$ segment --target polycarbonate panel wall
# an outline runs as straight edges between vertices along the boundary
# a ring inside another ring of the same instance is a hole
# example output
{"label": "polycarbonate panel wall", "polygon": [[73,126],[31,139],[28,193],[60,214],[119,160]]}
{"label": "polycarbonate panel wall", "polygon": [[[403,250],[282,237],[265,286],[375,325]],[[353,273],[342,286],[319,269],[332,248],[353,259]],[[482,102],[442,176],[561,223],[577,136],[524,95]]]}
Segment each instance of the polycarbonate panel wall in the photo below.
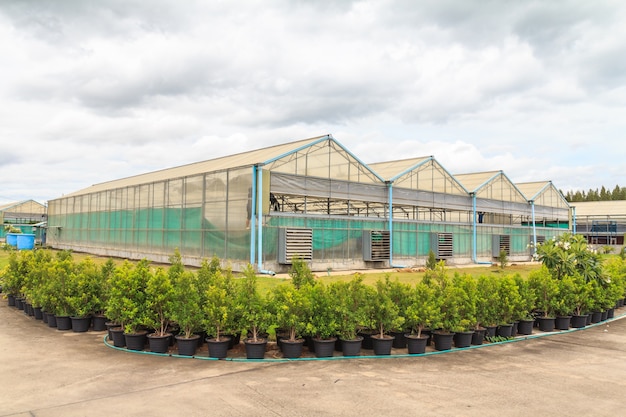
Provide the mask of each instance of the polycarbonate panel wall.
{"label": "polycarbonate panel wall", "polygon": [[170,256],[177,248],[186,256],[201,258],[215,255],[225,259],[229,258],[246,259],[249,253],[249,232],[246,228],[248,193],[251,186],[251,168],[246,168],[174,179],[65,198],[51,201],[48,240],[51,245],[61,247],[72,247],[103,254],[155,257],[150,255]]}

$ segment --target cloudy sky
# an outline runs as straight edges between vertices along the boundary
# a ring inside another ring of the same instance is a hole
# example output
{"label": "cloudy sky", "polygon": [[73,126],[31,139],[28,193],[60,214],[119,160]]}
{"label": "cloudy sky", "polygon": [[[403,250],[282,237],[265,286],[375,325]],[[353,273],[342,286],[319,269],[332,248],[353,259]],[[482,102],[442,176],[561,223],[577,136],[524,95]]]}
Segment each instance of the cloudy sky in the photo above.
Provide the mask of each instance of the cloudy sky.
{"label": "cloudy sky", "polygon": [[1,0],[0,13],[0,203],[33,198],[42,203],[95,183],[329,133],[367,163],[432,155],[453,174],[502,169],[514,182],[551,180],[562,191],[626,185],[626,24],[626,2],[619,0],[553,0],[549,1],[485,0],[275,1],[75,0]]}

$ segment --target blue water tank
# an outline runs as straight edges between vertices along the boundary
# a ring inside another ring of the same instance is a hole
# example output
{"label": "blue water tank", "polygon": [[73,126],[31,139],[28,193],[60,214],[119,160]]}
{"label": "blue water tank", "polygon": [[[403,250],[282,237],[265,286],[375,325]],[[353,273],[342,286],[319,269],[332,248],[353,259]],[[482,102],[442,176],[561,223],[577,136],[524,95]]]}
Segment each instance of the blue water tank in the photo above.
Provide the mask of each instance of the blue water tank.
{"label": "blue water tank", "polygon": [[17,249],[20,250],[30,250],[34,248],[35,236],[34,234],[17,234]]}
{"label": "blue water tank", "polygon": [[11,246],[16,247],[17,245],[17,238],[18,234],[16,233],[7,233],[6,236],[6,243]]}

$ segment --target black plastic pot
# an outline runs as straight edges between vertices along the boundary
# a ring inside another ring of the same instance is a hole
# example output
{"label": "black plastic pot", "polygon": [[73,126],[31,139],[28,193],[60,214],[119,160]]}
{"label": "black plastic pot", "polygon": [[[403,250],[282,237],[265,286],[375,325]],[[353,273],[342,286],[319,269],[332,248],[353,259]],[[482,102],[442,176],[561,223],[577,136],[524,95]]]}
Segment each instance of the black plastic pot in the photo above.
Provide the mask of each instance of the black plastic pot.
{"label": "black plastic pot", "polygon": [[229,348],[232,338],[231,336],[222,336],[219,341],[214,338],[207,338],[206,340],[208,347],[209,357],[214,358],[223,359],[227,357]]}
{"label": "black plastic pot", "polygon": [[409,354],[421,354],[425,353],[427,343],[430,337],[426,335],[417,336],[417,335],[406,334],[405,337],[406,338],[407,350]]}
{"label": "black plastic pot", "polygon": [[127,349],[136,351],[140,351],[144,350],[146,344],[147,338],[147,331],[141,331],[136,333],[126,333],[124,334],[126,346]]}
{"label": "black plastic pot", "polygon": [[124,333],[122,327],[114,327],[109,329],[109,333],[113,342],[114,347],[125,347],[126,341],[124,335]]}
{"label": "black plastic pot", "polygon": [[150,351],[156,353],[167,353],[170,345],[170,341],[172,336],[171,333],[165,333],[164,335],[160,336],[154,333],[152,333],[147,335],[148,345]]}
{"label": "black plastic pot", "polygon": [[586,326],[587,320],[588,315],[572,315],[570,323],[572,328],[582,328]]}
{"label": "black plastic pot", "polygon": [[601,321],[602,321],[602,312],[600,311],[595,311],[591,313],[591,323],[597,323]]}
{"label": "black plastic pot", "polygon": [[100,315],[96,315],[92,317],[92,330],[95,331],[102,331],[107,330],[106,323],[107,320],[106,317]]}
{"label": "black plastic pot", "polygon": [[363,330],[358,333],[359,336],[363,337],[361,348],[362,346],[362,349],[366,349],[370,350],[373,349],[373,344],[371,339],[372,335],[374,332],[370,330]]}
{"label": "black plastic pot", "polygon": [[322,339],[314,338],[313,341],[315,353],[316,357],[332,357],[334,354],[336,338],[333,338],[327,339]]}
{"label": "black plastic pot", "polygon": [[434,331],[433,334],[434,346],[435,350],[439,351],[450,350],[452,346],[454,336],[454,332],[448,332]]}
{"label": "black plastic pot", "polygon": [[47,317],[47,323],[49,327],[54,328],[57,326],[56,321],[56,317],[54,314],[50,313],[46,313]]}
{"label": "black plastic pot", "polygon": [[570,326],[571,316],[557,316],[555,319],[555,329],[560,330],[568,330]]}
{"label": "black plastic pot", "polygon": [[498,326],[494,326],[485,326],[486,331],[485,332],[485,337],[493,337],[497,334],[496,333]]}
{"label": "black plastic pot", "polygon": [[302,355],[302,351],[304,343],[304,339],[298,339],[295,341],[290,341],[286,339],[282,339],[281,344],[281,348],[284,358],[298,358]]}
{"label": "black plastic pot", "polygon": [[351,340],[347,340],[341,339],[342,350],[343,356],[360,356],[360,353],[362,345],[363,337],[358,335],[355,339]]}
{"label": "black plastic pot", "polygon": [[482,345],[484,341],[486,330],[485,328],[478,328],[480,329],[475,329],[473,334],[472,335],[472,339],[471,344],[474,345]]}
{"label": "black plastic pot", "polygon": [[513,328],[513,324],[502,324],[504,325],[499,325],[497,328],[496,335],[502,337],[511,337],[512,335]]}
{"label": "black plastic pot", "polygon": [[524,335],[528,335],[532,334],[532,332],[534,325],[534,320],[520,320],[518,324],[518,334]]}
{"label": "black plastic pot", "polygon": [[463,332],[456,332],[453,337],[453,339],[455,347],[460,348],[465,348],[470,346],[471,344],[472,339],[473,331],[465,331]]}
{"label": "black plastic pot", "polygon": [[178,350],[178,354],[182,356],[194,356],[197,350],[198,346],[198,338],[201,337],[197,334],[192,334],[191,337],[187,338],[183,335],[179,335],[175,336],[177,346]]}
{"label": "black plastic pot", "polygon": [[394,337],[392,347],[396,349],[402,349],[406,348],[407,344],[407,342],[405,336],[405,332],[397,331],[393,331],[389,333]]}
{"label": "black plastic pot", "polygon": [[540,317],[538,318],[539,326],[539,330],[546,332],[550,332],[554,330],[555,326],[555,318],[553,317]]}
{"label": "black plastic pot", "polygon": [[56,324],[57,330],[70,330],[72,329],[72,325],[71,318],[68,316],[56,316]]}
{"label": "black plastic pot", "polygon": [[264,359],[267,343],[267,338],[260,338],[255,342],[250,339],[244,340],[245,349],[246,351],[246,355],[247,359]]}
{"label": "black plastic pot", "polygon": [[91,326],[91,317],[71,317],[71,326],[73,331],[76,332],[87,332]]}
{"label": "black plastic pot", "polygon": [[393,344],[395,337],[393,336],[386,335],[381,338],[379,335],[374,335],[371,337],[373,346],[374,354],[377,355],[390,355]]}

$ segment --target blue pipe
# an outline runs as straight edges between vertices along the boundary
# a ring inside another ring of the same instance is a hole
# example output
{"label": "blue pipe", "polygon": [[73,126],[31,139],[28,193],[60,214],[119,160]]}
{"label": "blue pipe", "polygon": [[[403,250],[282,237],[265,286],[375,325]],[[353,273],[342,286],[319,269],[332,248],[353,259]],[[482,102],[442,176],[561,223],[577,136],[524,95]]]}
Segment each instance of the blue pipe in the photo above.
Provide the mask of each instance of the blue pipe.
{"label": "blue pipe", "polygon": [[256,223],[254,213],[256,205],[257,166],[255,165],[252,167],[251,196],[250,208],[251,206],[249,222],[250,228],[250,264],[253,265],[255,264],[255,249],[256,245],[255,234],[255,229]]}
{"label": "blue pipe", "polygon": [[473,225],[472,230],[472,260],[475,264],[479,264],[492,265],[492,262],[478,261],[477,258],[477,227],[476,218],[477,214],[476,209],[476,194],[471,192],[472,200],[472,212],[473,210],[472,221]]}
{"label": "blue pipe", "polygon": [[388,227],[390,238],[390,246],[389,263],[391,268],[406,268],[406,266],[396,265],[393,264],[393,186],[391,182],[387,182],[388,190],[388,209],[389,207],[388,216]]}
{"label": "blue pipe", "polygon": [[532,200],[530,201],[532,214],[533,235],[533,255],[536,255],[537,251],[537,242],[536,225],[535,212],[535,208],[534,201]]}
{"label": "blue pipe", "polygon": [[572,233],[575,234],[576,234],[576,211],[575,207],[572,207]]}
{"label": "blue pipe", "polygon": [[[258,227],[257,231],[258,235],[257,240],[257,270],[259,273],[274,276],[276,272],[269,270],[263,269],[262,261],[263,245],[263,228],[261,219],[262,213],[262,205],[263,203],[262,198],[256,198],[256,202],[257,208],[256,212],[258,220]],[[258,182],[258,195],[261,196],[263,195],[263,173],[261,169],[257,169],[256,171]]]}

